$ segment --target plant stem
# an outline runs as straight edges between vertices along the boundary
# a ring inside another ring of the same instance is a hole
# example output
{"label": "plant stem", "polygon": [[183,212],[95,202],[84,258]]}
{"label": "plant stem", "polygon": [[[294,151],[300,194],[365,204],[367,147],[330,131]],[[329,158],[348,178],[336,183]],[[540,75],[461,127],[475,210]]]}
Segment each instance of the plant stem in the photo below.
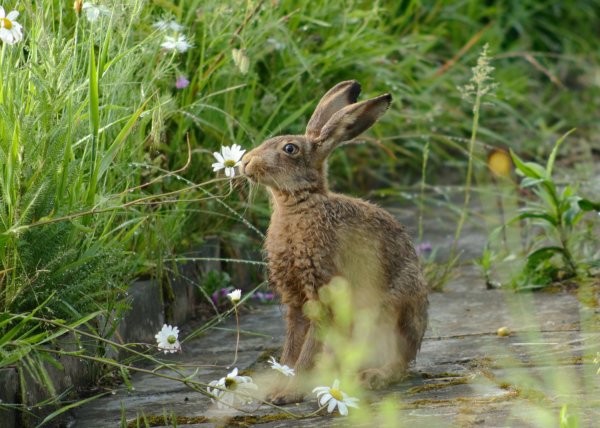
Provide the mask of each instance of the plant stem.
{"label": "plant stem", "polygon": [[468,152],[468,161],[465,186],[464,200],[463,207],[459,221],[458,221],[450,254],[450,260],[452,260],[456,253],[458,243],[467,215],[470,202],[473,168],[473,154],[477,135],[480,109],[481,103],[481,86],[478,84],[475,102],[473,109],[474,114]]}
{"label": "plant stem", "polygon": [[234,310],[236,321],[236,343],[235,350],[234,359],[230,367],[235,365],[237,361],[238,357],[238,352],[240,336],[240,328],[239,317],[237,307],[237,303],[234,303]]}

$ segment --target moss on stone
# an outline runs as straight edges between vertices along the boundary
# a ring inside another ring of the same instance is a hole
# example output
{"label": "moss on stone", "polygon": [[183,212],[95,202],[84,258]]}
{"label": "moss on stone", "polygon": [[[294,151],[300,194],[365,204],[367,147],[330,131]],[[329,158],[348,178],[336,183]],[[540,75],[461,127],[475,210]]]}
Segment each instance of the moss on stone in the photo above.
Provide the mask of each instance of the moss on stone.
{"label": "moss on stone", "polygon": [[426,384],[410,388],[407,392],[407,394],[414,395],[423,392],[441,389],[452,386],[464,384],[468,384],[468,379],[464,377],[456,378],[445,382],[437,383]]}
{"label": "moss on stone", "polygon": [[454,377],[461,377],[464,375],[462,374],[448,372],[434,373],[433,373],[422,372],[424,373],[421,373],[421,377],[425,379],[436,379]]}
{"label": "moss on stone", "polygon": [[185,417],[187,416],[146,416],[132,420],[127,423],[127,428],[136,428],[139,426],[146,426],[153,427],[164,426],[187,425],[205,423],[213,423],[220,427],[249,427],[253,425],[285,420],[299,419],[289,414],[281,413],[276,414],[260,415],[241,415],[224,418],[210,418],[203,416]]}

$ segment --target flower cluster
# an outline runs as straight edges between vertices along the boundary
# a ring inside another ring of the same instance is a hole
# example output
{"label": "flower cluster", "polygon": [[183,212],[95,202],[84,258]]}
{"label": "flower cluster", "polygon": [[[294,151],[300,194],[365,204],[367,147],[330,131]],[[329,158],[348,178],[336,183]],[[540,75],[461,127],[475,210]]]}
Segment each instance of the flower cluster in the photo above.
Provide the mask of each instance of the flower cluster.
{"label": "flower cluster", "polygon": [[489,45],[485,44],[479,57],[478,58],[476,66],[471,69],[473,74],[468,84],[458,88],[463,99],[483,98],[486,95],[492,95],[498,84],[494,82],[493,78],[491,75],[495,68],[490,65],[490,58],[488,53]]}
{"label": "flower cluster", "polygon": [[184,53],[194,45],[189,42],[186,36],[180,33],[185,27],[173,20],[159,20],[152,25],[159,31],[166,32],[171,31],[174,35],[165,35],[163,43],[161,45],[165,50],[176,51],[180,53]]}

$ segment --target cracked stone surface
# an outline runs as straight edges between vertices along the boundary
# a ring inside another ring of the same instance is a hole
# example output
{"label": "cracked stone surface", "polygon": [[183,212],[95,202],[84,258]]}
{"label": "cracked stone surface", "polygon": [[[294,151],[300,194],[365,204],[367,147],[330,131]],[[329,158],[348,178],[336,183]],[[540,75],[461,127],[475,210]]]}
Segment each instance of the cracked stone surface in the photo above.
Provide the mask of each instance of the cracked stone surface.
{"label": "cracked stone surface", "polygon": [[[521,294],[498,290],[486,290],[482,280],[473,269],[463,269],[463,274],[449,284],[444,292],[431,294],[430,326],[409,379],[384,390],[370,393],[362,402],[375,409],[384,398],[392,399],[400,408],[398,426],[540,426],[557,425],[561,405],[568,403],[581,414],[582,426],[592,426],[600,417],[600,379],[590,356],[598,350],[600,339],[597,321],[586,322],[582,327],[581,320],[597,317],[597,309],[582,305],[575,294],[566,292]],[[117,393],[94,401],[78,410],[74,427],[90,428],[118,426],[123,414],[128,421],[142,415],[147,417],[174,414],[179,417],[178,426],[200,427],[236,425],[230,418],[245,413],[217,411],[207,398],[178,382],[146,374],[135,374],[132,379],[135,390],[130,392],[121,387]],[[233,357],[232,349],[235,342],[234,323],[232,319],[222,328],[213,330],[184,344],[184,353],[167,358],[180,366],[180,371],[202,382],[208,382],[223,376]],[[255,367],[265,351],[272,353],[282,345],[284,329],[280,308],[274,304],[255,307],[241,314],[241,330],[259,334],[241,334],[237,365],[241,370]],[[375,426],[373,421],[358,421],[323,414],[305,419],[271,421],[255,424],[262,427],[322,427],[347,425],[350,420],[358,426]],[[285,406],[296,413],[313,413],[317,408],[314,398],[309,397],[304,403]],[[263,405],[251,414],[257,416],[279,413]],[[185,425],[183,417],[192,422],[202,416],[212,418],[210,422]],[[513,333],[508,337],[497,336],[497,329],[506,325]]]}

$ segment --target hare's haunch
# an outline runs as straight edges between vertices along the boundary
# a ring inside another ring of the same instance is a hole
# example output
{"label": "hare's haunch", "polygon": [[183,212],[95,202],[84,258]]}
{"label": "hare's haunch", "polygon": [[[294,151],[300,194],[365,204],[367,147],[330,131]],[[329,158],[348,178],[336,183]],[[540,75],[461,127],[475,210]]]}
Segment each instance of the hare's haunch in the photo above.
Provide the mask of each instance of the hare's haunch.
{"label": "hare's haunch", "polygon": [[[373,351],[366,357],[359,376],[365,387],[376,388],[401,378],[418,351],[427,325],[428,292],[411,239],[400,223],[386,211],[366,201],[329,192],[327,182],[327,158],[333,149],[354,138],[370,127],[387,111],[392,97],[387,94],[357,103],[360,86],[355,80],[340,83],[327,92],[318,105],[308,124],[305,135],[288,135],[271,138],[245,155],[242,161],[242,173],[251,180],[267,186],[271,191],[273,211],[265,245],[268,255],[269,281],[281,295],[282,303],[287,306],[287,331],[281,362],[295,369],[299,375],[311,368],[321,345],[316,338],[317,322],[308,318],[303,311],[305,302],[319,300],[319,289],[329,284],[333,278],[340,277],[349,283],[354,314],[365,316],[372,321],[371,334],[365,334],[360,345]],[[293,383],[273,392],[269,398],[279,404],[303,399],[302,394]]]}

